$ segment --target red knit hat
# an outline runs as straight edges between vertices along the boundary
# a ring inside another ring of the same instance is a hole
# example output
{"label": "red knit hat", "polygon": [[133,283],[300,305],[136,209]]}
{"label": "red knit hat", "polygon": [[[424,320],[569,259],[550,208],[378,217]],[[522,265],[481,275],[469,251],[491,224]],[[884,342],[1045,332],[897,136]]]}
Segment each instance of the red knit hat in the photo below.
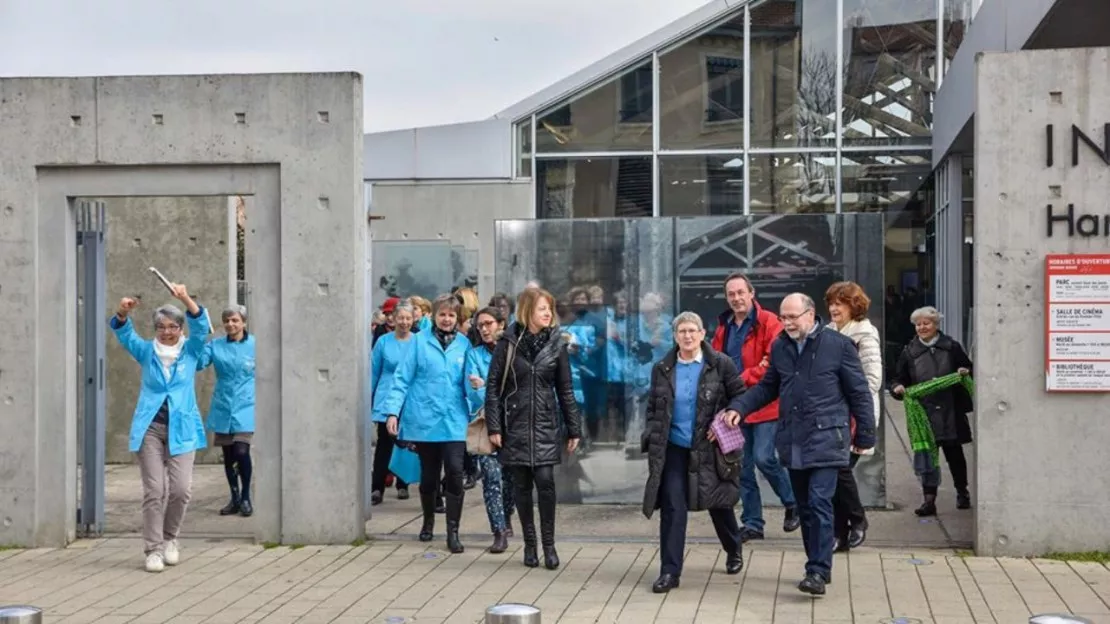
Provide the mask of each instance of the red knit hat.
{"label": "red knit hat", "polygon": [[381,309],[383,313],[387,314],[391,314],[394,310],[396,306],[400,303],[400,298],[396,297],[389,297],[383,304]]}

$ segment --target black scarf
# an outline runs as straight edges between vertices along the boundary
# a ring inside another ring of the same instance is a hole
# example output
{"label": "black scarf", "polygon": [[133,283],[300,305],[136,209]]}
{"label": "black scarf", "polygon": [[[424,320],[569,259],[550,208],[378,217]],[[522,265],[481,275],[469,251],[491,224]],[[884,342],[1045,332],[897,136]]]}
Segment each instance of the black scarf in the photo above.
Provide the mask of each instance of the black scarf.
{"label": "black scarf", "polygon": [[523,328],[518,343],[518,349],[520,353],[527,361],[532,362],[539,353],[547,344],[551,338],[553,331],[551,327],[541,329],[538,333],[532,334],[527,328]]}
{"label": "black scarf", "polygon": [[455,329],[448,331],[443,330],[433,324],[433,333],[445,351],[451,343],[455,340],[457,333]]}

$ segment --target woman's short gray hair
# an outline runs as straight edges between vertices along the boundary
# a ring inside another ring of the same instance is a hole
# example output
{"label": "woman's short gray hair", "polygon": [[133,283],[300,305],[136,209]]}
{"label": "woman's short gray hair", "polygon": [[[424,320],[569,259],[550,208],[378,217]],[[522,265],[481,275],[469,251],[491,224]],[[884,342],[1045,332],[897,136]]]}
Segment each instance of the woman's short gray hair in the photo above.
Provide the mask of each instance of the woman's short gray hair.
{"label": "woman's short gray hair", "polygon": [[165,319],[180,326],[184,326],[185,322],[185,317],[183,312],[178,308],[172,305],[165,305],[159,307],[153,312],[152,319],[154,325],[158,325],[159,319]]}
{"label": "woman's short gray hair", "polygon": [[414,306],[410,303],[406,301],[402,301],[395,306],[393,310],[394,314],[401,311],[406,311],[410,313],[410,315],[414,315]]}
{"label": "woman's short gray hair", "polygon": [[684,311],[677,315],[672,322],[672,332],[677,333],[680,325],[687,323],[691,323],[697,326],[698,330],[703,331],[705,329],[702,318],[697,313],[690,311]]}
{"label": "woman's short gray hair", "polygon": [[925,306],[916,309],[910,314],[910,322],[916,324],[919,320],[926,319],[932,320],[934,324],[938,325],[943,317],[935,307],[931,306]]}
{"label": "woman's short gray hair", "polygon": [[246,324],[248,319],[247,311],[244,305],[232,305],[222,310],[221,319],[225,323],[232,315],[236,315],[240,316],[244,324]]}

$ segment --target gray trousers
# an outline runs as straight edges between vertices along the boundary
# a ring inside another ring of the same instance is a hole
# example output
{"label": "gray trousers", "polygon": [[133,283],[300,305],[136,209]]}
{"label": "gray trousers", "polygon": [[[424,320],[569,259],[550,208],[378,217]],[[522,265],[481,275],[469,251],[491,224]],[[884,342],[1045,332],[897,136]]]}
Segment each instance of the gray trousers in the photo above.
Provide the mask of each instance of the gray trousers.
{"label": "gray trousers", "polygon": [[185,516],[187,506],[191,498],[191,485],[195,451],[170,457],[168,446],[167,427],[161,423],[152,423],[145,434],[140,448],[137,454],[143,489],[143,500],[142,504],[144,553],[163,552],[167,541],[177,539]]}

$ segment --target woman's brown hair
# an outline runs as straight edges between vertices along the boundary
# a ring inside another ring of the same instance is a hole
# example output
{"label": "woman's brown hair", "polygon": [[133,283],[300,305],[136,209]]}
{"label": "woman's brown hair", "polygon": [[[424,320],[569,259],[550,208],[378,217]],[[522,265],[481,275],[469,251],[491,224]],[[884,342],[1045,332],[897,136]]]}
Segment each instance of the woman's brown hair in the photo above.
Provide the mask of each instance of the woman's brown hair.
{"label": "woman's brown hair", "polygon": [[834,303],[842,303],[849,308],[852,321],[866,320],[871,300],[859,284],[849,281],[836,282],[828,288],[825,295],[825,301],[827,305]]}
{"label": "woman's brown hair", "polygon": [[533,315],[538,303],[541,299],[546,299],[552,311],[552,318],[551,327],[556,327],[559,323],[558,315],[556,314],[555,299],[551,293],[545,290],[538,288],[531,288],[525,290],[519,295],[517,303],[517,319],[520,324],[526,328],[531,321]]}
{"label": "woman's brown hair", "polygon": [[412,306],[420,309],[424,315],[430,315],[432,311],[431,303],[426,299],[420,296],[414,295],[407,298]]}

